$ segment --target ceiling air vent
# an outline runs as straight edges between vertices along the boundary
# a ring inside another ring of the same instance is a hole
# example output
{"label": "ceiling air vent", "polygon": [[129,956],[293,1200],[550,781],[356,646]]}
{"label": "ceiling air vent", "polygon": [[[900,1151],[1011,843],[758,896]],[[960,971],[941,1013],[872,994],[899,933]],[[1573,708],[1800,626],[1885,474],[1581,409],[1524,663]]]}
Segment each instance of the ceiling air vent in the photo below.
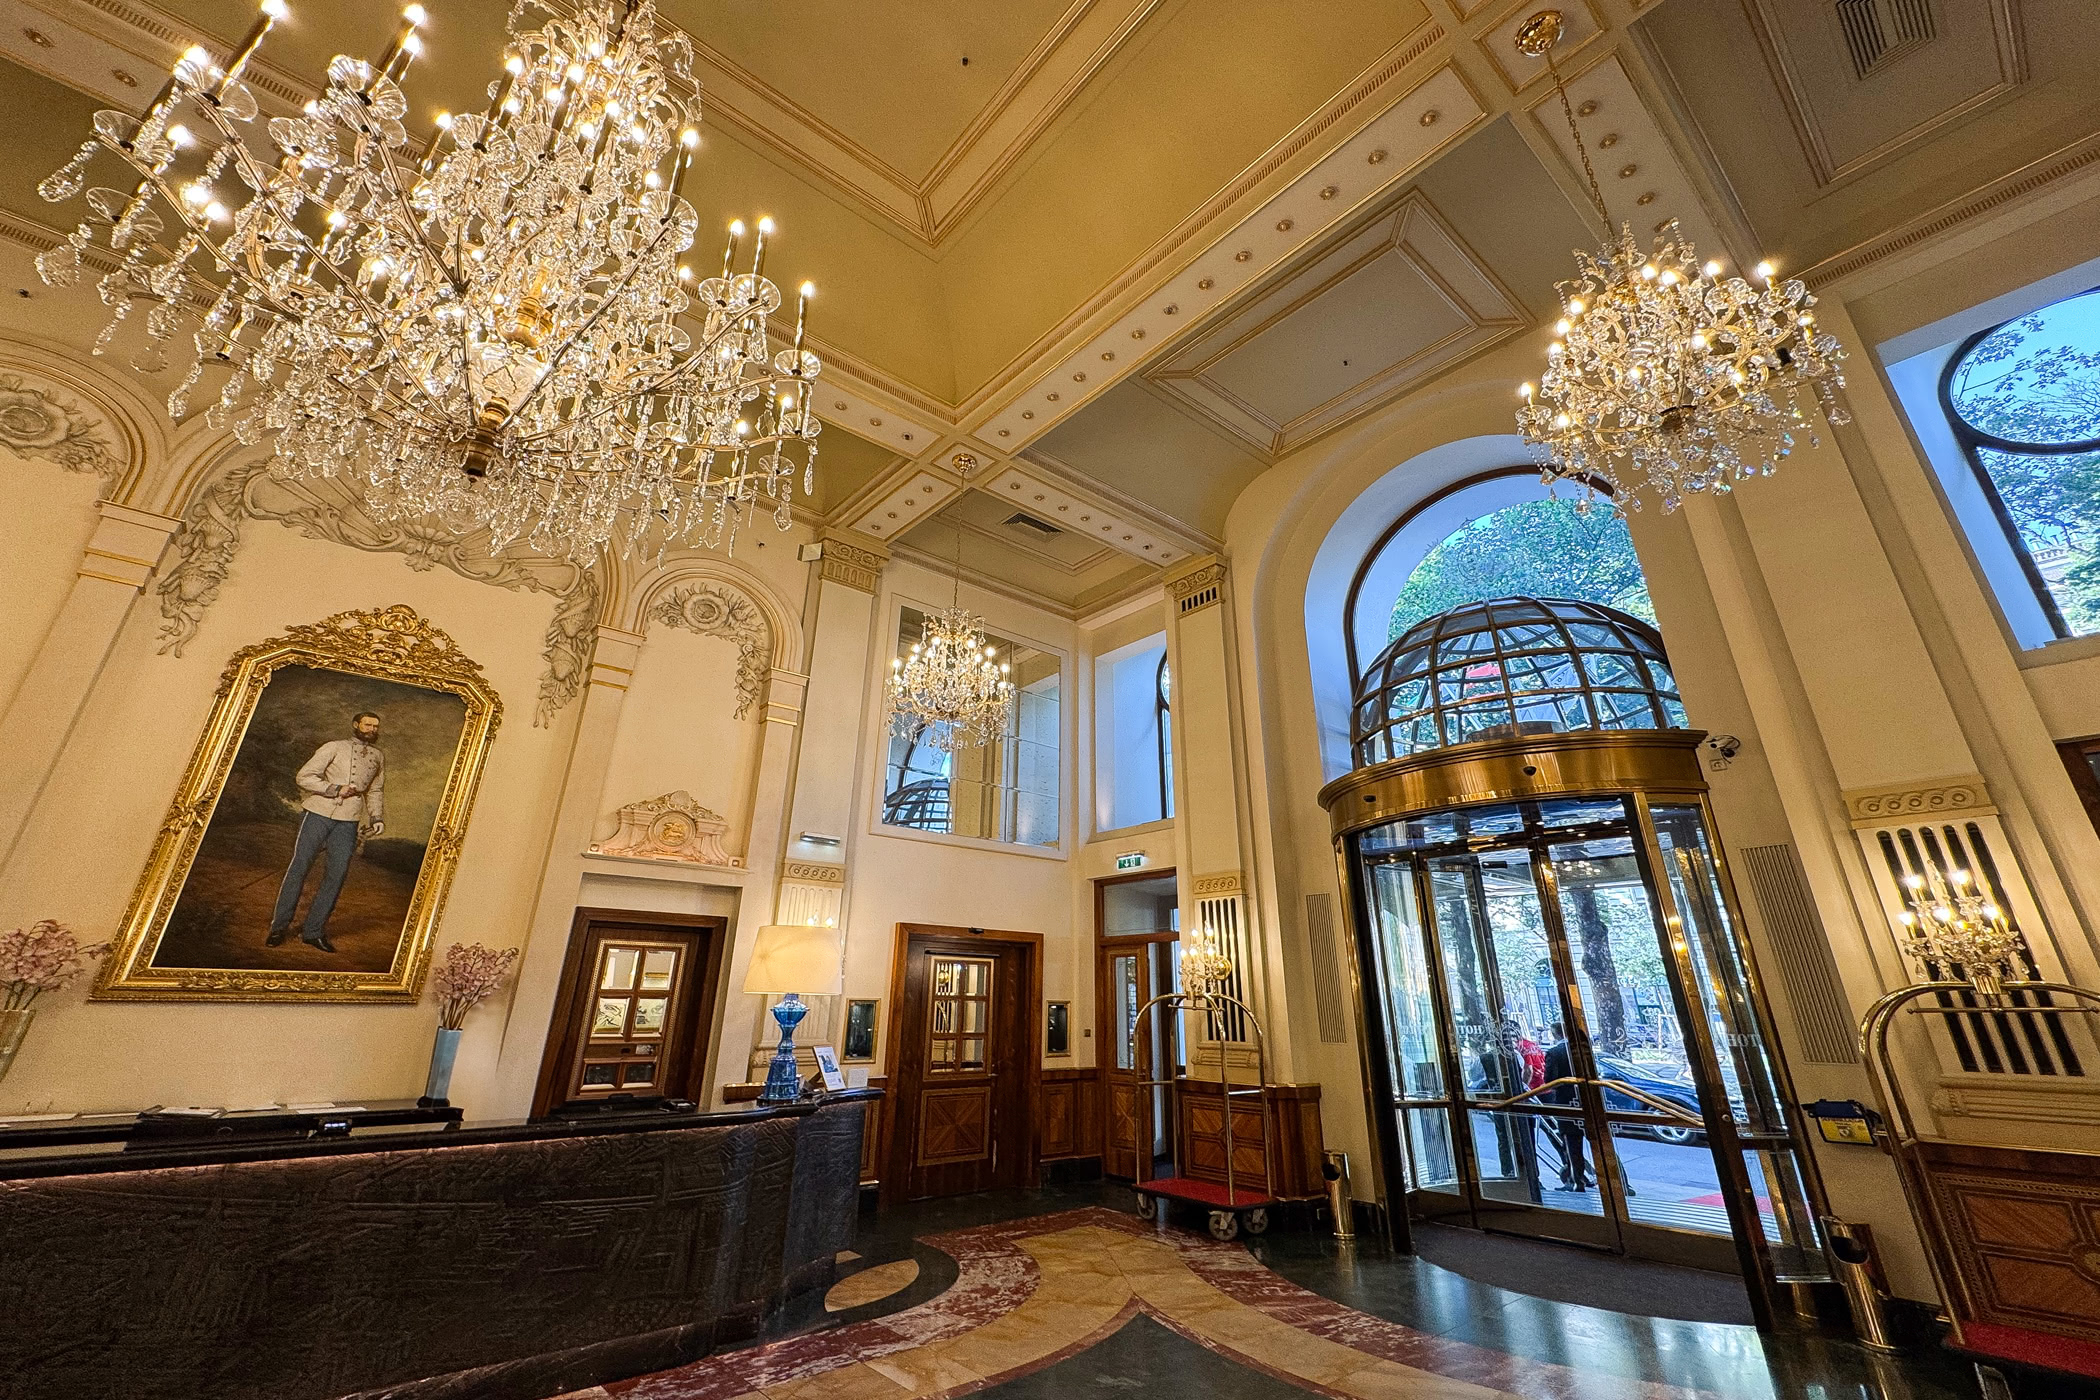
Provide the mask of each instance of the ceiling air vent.
{"label": "ceiling air vent", "polygon": [[1935,36],[1935,22],[1930,0],[1834,0],[1837,16],[1857,78],[1863,79],[1895,59],[1925,44]]}
{"label": "ceiling air vent", "polygon": [[1047,537],[1063,533],[1060,527],[1025,512],[1015,512],[1003,521],[1004,525],[1023,528]]}

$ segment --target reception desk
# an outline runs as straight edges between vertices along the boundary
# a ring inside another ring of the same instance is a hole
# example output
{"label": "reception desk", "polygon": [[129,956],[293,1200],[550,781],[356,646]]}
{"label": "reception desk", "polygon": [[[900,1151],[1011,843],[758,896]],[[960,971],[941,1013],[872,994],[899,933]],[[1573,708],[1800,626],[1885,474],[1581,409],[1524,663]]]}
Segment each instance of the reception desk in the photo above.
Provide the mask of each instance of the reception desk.
{"label": "reception desk", "polygon": [[826,1282],[853,1233],[864,1117],[880,1094],[857,1090],[814,1103],[739,1112],[635,1115],[536,1123],[397,1124],[302,1140],[45,1146],[0,1154],[0,1396],[42,1400],[277,1400],[545,1396],[683,1362],[754,1334],[787,1295]]}

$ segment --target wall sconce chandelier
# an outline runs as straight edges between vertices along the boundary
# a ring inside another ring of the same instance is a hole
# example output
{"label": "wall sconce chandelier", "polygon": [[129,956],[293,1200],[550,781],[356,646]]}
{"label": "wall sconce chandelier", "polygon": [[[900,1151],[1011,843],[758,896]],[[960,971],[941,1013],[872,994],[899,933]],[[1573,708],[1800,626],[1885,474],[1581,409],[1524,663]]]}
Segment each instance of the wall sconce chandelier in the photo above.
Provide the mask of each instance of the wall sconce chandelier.
{"label": "wall sconce chandelier", "polygon": [[1911,873],[1902,879],[1906,908],[1898,917],[1904,932],[1905,950],[1931,976],[1944,979],[1965,978],[1987,1002],[2001,999],[2007,972],[2019,979],[2018,956],[2024,945],[2020,934],[2012,927],[2003,910],[1976,885],[1968,869],[1955,869],[1944,875],[1928,866],[1928,874]]}
{"label": "wall sconce chandelier", "polygon": [[[1771,263],[1756,266],[1757,287],[1741,277],[1724,278],[1720,262],[1699,263],[1694,247],[1671,220],[1660,230],[1651,253],[1642,254],[1628,224],[1595,254],[1576,251],[1577,277],[1557,284],[1563,309],[1540,381],[1522,386],[1518,426],[1547,474],[1583,483],[1585,507],[1603,486],[1621,513],[1640,508],[1644,495],[1655,494],[1669,513],[1690,493],[1728,491],[1735,482],[1774,471],[1802,430],[1817,442],[1800,397],[1811,392],[1833,426],[1850,421],[1834,390],[1844,385],[1836,366],[1843,353],[1835,337],[1817,330],[1811,311],[1815,299],[1797,279],[1777,283]],[[1560,10],[1534,13],[1517,32],[1516,49],[1546,62],[1597,211],[1607,231],[1614,226],[1551,52],[1564,30]]]}
{"label": "wall sconce chandelier", "polygon": [[400,80],[420,50],[421,5],[414,4],[377,62],[335,56],[323,91],[297,116],[266,119],[240,76],[287,5],[264,0],[257,23],[224,67],[193,46],[142,118],[100,110],[90,142],[38,188],[53,203],[81,193],[93,158],[106,149],[131,166],[125,189],[88,189],[89,215],[68,240],[36,259],[46,284],[72,284],[98,230],[119,262],[98,287],[114,316],[95,344],[100,354],[137,303],[148,305],[140,371],[165,367],[164,346],[201,311],[192,365],[167,407],[180,420],[206,371],[227,375],[206,417],[248,443],[274,437],[273,471],[296,478],[360,475],[366,504],[384,521],[432,515],[448,530],[589,561],[606,545],[731,544],[746,516],[766,510],[786,529],[795,477],[808,493],[819,425],[809,395],[822,366],[801,344],[810,286],[804,284],[792,349],[771,352],[765,323],[783,296],[762,273],[770,220],[758,220],[745,267],[736,266],[743,225],[732,223],[719,277],[678,261],[694,245],[698,215],[681,196],[698,144],[699,106],[685,37],[660,38],[653,0],[594,0],[529,30],[514,5],[508,45],[485,112],[439,118],[427,149],[410,141]]}

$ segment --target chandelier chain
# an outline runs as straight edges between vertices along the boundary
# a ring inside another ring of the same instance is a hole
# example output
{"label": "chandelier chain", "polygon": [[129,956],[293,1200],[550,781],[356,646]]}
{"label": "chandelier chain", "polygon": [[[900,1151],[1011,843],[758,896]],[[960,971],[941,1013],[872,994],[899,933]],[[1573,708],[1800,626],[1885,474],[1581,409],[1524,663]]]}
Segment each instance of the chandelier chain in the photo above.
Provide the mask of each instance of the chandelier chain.
{"label": "chandelier chain", "polygon": [[1582,165],[1591,198],[1608,234],[1612,226],[1612,220],[1588,151],[1582,136],[1564,84],[1549,46],[1543,55],[1570,133]]}

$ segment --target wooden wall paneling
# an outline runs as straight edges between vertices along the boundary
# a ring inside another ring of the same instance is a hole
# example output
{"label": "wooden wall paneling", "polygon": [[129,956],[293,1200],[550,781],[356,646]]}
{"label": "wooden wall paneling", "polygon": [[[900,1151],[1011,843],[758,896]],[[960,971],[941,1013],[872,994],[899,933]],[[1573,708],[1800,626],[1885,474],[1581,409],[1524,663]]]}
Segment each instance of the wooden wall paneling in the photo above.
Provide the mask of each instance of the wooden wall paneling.
{"label": "wooden wall paneling", "polygon": [[2100,1344],[2100,1155],[1925,1142],[1917,1145],[1917,1156],[1952,1258],[1943,1261],[1959,1280],[1969,1303],[1966,1322],[2024,1330]]}
{"label": "wooden wall paneling", "polygon": [[1042,1161],[1098,1157],[1102,1154],[1101,1075],[1095,1067],[1047,1070],[1043,1071],[1039,1147]]}

